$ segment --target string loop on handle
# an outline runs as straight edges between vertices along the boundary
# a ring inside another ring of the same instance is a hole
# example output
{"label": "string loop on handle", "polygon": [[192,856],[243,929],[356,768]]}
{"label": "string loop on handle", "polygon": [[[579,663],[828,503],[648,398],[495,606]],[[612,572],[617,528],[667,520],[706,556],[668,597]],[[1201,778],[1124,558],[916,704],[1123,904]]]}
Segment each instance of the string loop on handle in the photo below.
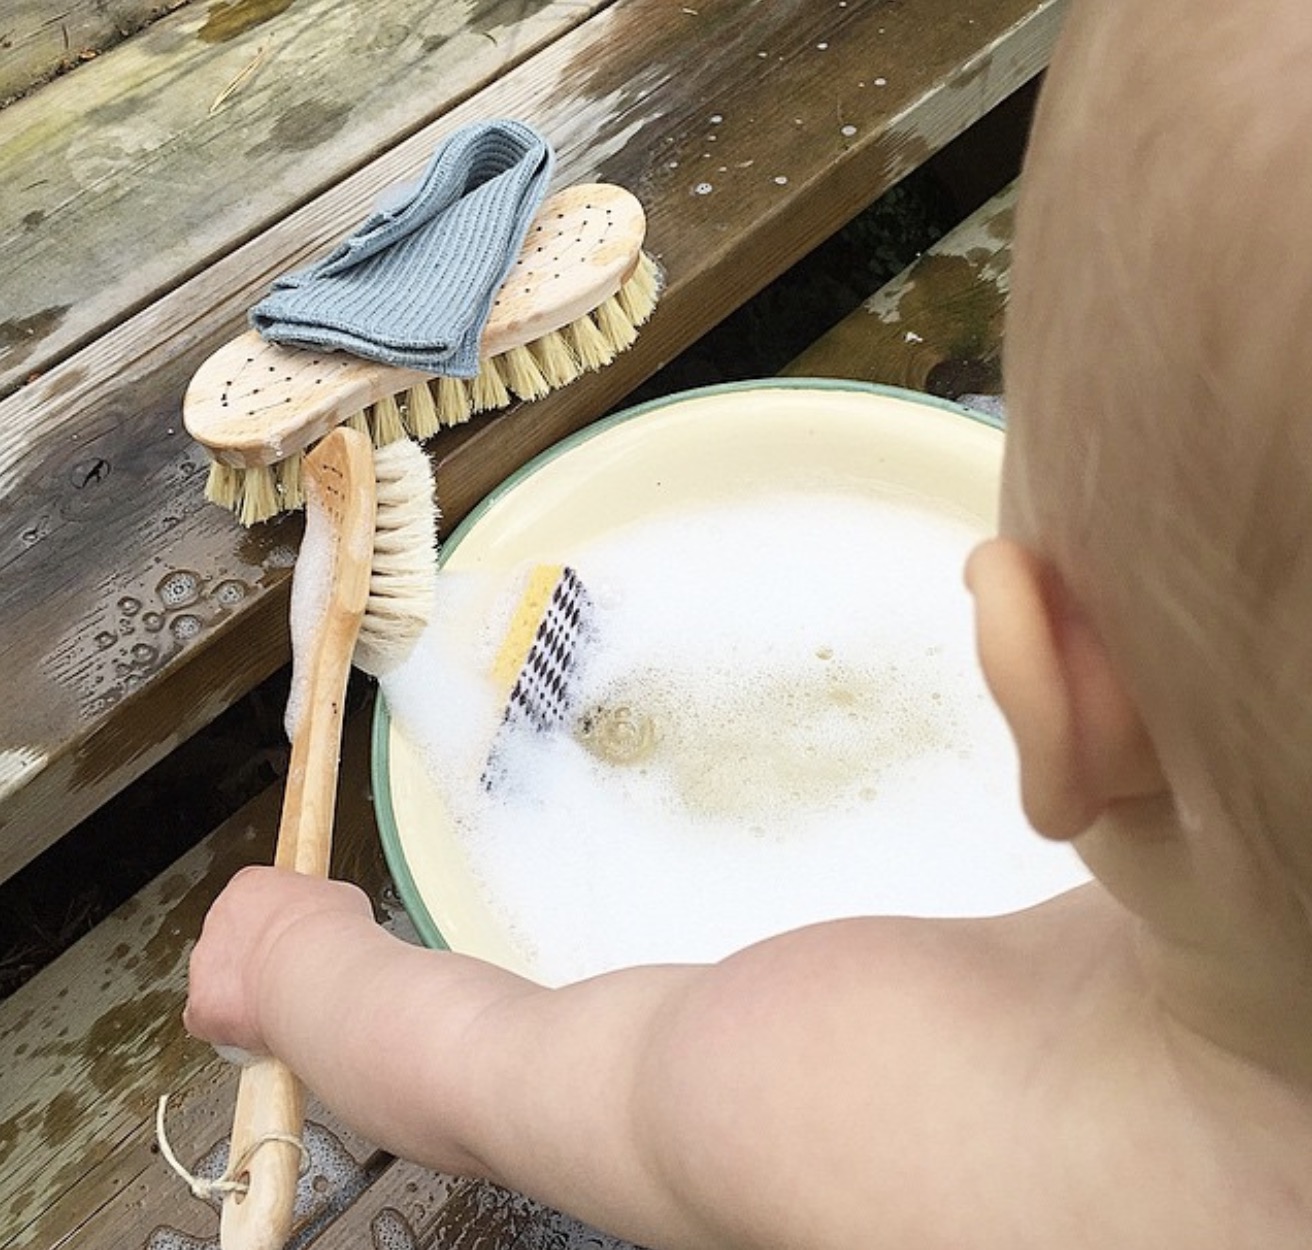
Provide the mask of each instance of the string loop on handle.
{"label": "string loop on handle", "polygon": [[165,1125],[166,1111],[169,1095],[164,1093],[159,1099],[156,1116],[156,1135],[161,1154],[168,1165],[186,1184],[193,1195],[205,1201],[216,1195],[225,1196],[232,1193],[247,1193],[248,1183],[239,1179],[245,1173],[252,1158],[258,1150],[271,1143],[280,1143],[295,1146],[301,1157],[300,1174],[304,1175],[309,1170],[311,1159],[308,1149],[301,1138],[289,1134],[271,1133],[261,1137],[252,1143],[236,1161],[230,1159],[222,1174],[216,1178],[198,1177],[187,1169],[177,1157],[168,1140]]}

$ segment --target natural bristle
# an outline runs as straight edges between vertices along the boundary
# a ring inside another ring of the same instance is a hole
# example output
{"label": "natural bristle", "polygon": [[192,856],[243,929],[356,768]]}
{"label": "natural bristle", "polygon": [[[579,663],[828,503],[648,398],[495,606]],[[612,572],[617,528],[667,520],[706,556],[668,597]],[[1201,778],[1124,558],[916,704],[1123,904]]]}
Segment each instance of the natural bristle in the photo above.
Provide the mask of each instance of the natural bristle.
{"label": "natural bristle", "polygon": [[628,349],[637,340],[637,330],[625,313],[617,297],[613,297],[604,302],[596,311],[595,315],[598,326],[612,348],[618,351]]}
{"label": "natural bristle", "polygon": [[584,370],[597,370],[610,363],[616,353],[590,315],[583,315],[565,327],[566,337]]}
{"label": "natural bristle", "polygon": [[496,357],[484,357],[479,364],[479,373],[469,382],[472,412],[477,413],[498,409],[507,406],[513,401],[502,375]]}
{"label": "natural bristle", "polygon": [[404,438],[375,450],[376,510],[373,557],[369,596],[353,659],[360,668],[376,676],[388,672],[406,658],[431,618],[435,594],[437,509],[430,461],[424,451],[412,441]]}
{"label": "natural bristle", "polygon": [[280,510],[287,511],[299,509],[304,505],[305,499],[302,469],[304,457],[298,452],[277,465],[277,486]]}
{"label": "natural bristle", "polygon": [[568,385],[580,376],[581,368],[566,339],[560,332],[552,331],[529,345],[542,374],[553,389]]}
{"label": "natural bristle", "polygon": [[369,412],[370,432],[375,446],[381,447],[405,438],[406,433],[396,396],[386,396],[373,404]]}
{"label": "natural bristle", "polygon": [[[368,435],[379,450],[430,438],[442,428],[462,424],[473,414],[508,407],[514,400],[533,401],[573,382],[586,372],[601,369],[635,342],[639,328],[649,319],[659,299],[664,279],[660,268],[652,256],[641,250],[632,272],[615,293],[592,310],[560,328],[481,360],[478,375],[469,379],[440,376],[418,383],[402,394],[384,395],[364,410],[355,411],[341,423]],[[272,464],[242,468],[211,462],[205,498],[234,512],[243,525],[249,526],[304,505],[301,471],[304,451]]]}
{"label": "natural bristle", "polygon": [[440,422],[444,426],[451,426],[464,423],[472,415],[468,384],[464,380],[445,376],[440,376],[430,383],[430,390],[433,394]]}
{"label": "natural bristle", "polygon": [[240,497],[241,485],[241,470],[217,461],[211,461],[204,494],[207,500],[230,510],[235,507]]}
{"label": "natural bristle", "polygon": [[437,432],[441,424],[437,407],[428,384],[421,382],[407,392],[405,411],[405,423],[408,433],[421,440],[425,440]]}
{"label": "natural bristle", "polygon": [[498,358],[498,363],[504,371],[507,389],[522,400],[530,401],[545,396],[552,388],[533,355],[526,346],[522,345],[511,349]]}
{"label": "natural bristle", "polygon": [[279,511],[278,496],[274,469],[268,465],[245,469],[243,476],[239,518],[243,525],[249,526],[270,518]]}
{"label": "natural bristle", "polygon": [[632,275],[622,286],[616,297],[627,318],[634,327],[641,327],[651,316],[659,300],[663,284],[663,276],[660,268],[654,259],[644,251],[640,254],[638,263]]}

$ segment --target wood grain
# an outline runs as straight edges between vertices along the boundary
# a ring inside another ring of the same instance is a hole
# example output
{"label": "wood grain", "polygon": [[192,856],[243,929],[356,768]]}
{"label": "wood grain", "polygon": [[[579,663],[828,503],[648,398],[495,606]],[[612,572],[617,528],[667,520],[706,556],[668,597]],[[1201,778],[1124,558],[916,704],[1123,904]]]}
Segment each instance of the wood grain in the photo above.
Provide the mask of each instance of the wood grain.
{"label": "wood grain", "polygon": [[[314,621],[301,621],[297,629],[294,679],[300,686],[274,861],[279,868],[326,878],[330,865],[345,696],[356,641],[369,596],[375,521],[375,484],[372,446],[367,434],[340,427],[321,441],[306,461],[307,538],[318,532],[317,566],[300,568],[324,582],[321,588],[300,588],[295,598],[312,591],[321,597]],[[245,1161],[246,1193],[227,1195],[223,1208],[222,1241],[227,1250],[281,1250],[293,1220],[300,1155],[285,1142],[276,1149],[258,1147],[269,1138],[301,1135],[305,1094],[293,1072],[271,1055],[245,1065],[240,1074],[231,1140],[232,1157]]]}
{"label": "wood grain", "polygon": [[[227,1162],[236,1074],[208,1048],[185,1037],[181,1028],[186,959],[208,904],[236,868],[271,857],[281,797],[277,785],[266,791],[0,1007],[0,1064],[7,1077],[0,1092],[0,1250],[30,1246],[118,1246],[128,1250],[197,1250],[215,1245],[219,1219],[218,1202],[197,1200],[163,1161],[154,1143],[155,1102],[161,1093],[171,1092],[166,1124],[170,1143],[185,1166],[204,1178],[219,1176]],[[311,1098],[307,1107],[305,1137],[312,1164],[300,1183],[291,1243],[331,1247],[403,1248],[510,1247],[518,1237],[623,1250],[624,1244],[594,1233],[560,1214],[493,1186],[453,1180],[381,1154]],[[345,736],[334,873],[365,887],[388,928],[412,933],[390,890],[368,795],[370,707],[350,718]]]}
{"label": "wood grain", "polygon": [[[265,341],[256,330],[247,330],[206,360],[191,380],[183,401],[184,423],[189,434],[215,459],[239,467],[274,464],[311,445],[347,418],[383,398],[403,394],[430,375],[349,355],[300,350]],[[639,263],[647,223],[641,206],[633,195],[619,186],[584,183],[555,192],[544,201],[492,308],[479,346],[482,357],[497,356],[561,329],[598,308],[618,292]]]}
{"label": "wood grain", "polygon": [[538,125],[558,147],[560,184],[596,178],[633,189],[648,210],[649,245],[668,272],[666,296],[635,346],[605,369],[535,403],[446,432],[431,442],[447,525],[529,457],[597,416],[1046,64],[1065,0],[925,0],[916,6],[854,1],[843,8],[786,0],[763,7],[744,0],[675,7],[658,0],[624,0],[605,8],[437,122],[409,137],[84,348],[0,405],[0,655],[11,681],[0,730],[0,879],[10,873],[286,660],[286,582],[299,531],[295,518],[245,532],[201,499],[202,454],[179,431],[179,402],[187,379],[207,353],[232,334],[269,279],[323,249],[357,222],[382,188],[416,173],[443,135],[476,117],[515,116]]}
{"label": "wood grain", "polygon": [[0,111],[0,185],[6,187],[0,225],[0,396],[52,365],[311,197],[340,181],[402,135],[418,129],[612,0],[392,0],[384,7],[310,0],[223,0],[185,6],[92,61]]}
{"label": "wood grain", "polygon": [[839,377],[901,386],[955,400],[965,395],[1002,395],[1001,358],[1004,314],[1008,291],[1016,186],[1012,183],[787,366],[783,373],[794,376]]}
{"label": "wood grain", "polygon": [[69,0],[55,7],[46,0],[5,0],[0,5],[0,105],[53,76],[85,65],[100,53],[187,0]]}
{"label": "wood grain", "polygon": [[[163,1223],[209,1237],[217,1227],[217,1213],[191,1198],[153,1149],[153,1116],[158,1095],[176,1090],[169,1118],[170,1138],[189,1167],[206,1158],[222,1167],[214,1149],[228,1137],[237,1082],[235,1072],[208,1047],[185,1036],[181,1024],[187,956],[206,910],[233,872],[246,864],[271,862],[282,787],[268,789],[0,1006],[0,1229],[0,1247],[62,1245],[65,1238],[86,1236],[86,1245],[144,1245],[153,1226]],[[369,708],[351,718],[344,739],[334,873],[366,888],[380,914],[409,927],[390,894],[368,792]],[[308,1112],[363,1168],[374,1152],[312,1104]],[[342,1184],[357,1183],[341,1160]],[[114,1241],[109,1228],[123,1230],[127,1241]]]}

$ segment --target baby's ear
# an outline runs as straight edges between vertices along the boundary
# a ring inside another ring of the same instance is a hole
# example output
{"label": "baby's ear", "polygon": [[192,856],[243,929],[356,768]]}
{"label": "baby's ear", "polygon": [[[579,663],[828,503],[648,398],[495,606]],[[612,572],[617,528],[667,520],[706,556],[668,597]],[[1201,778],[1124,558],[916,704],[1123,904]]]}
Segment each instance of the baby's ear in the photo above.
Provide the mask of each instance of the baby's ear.
{"label": "baby's ear", "polygon": [[1085,831],[1111,802],[1158,792],[1164,787],[1160,766],[1145,727],[1096,632],[1079,611],[1056,570],[1022,544],[1003,538],[987,541],[973,552],[966,568],[967,583],[975,599],[977,646],[985,679],[1013,734],[1020,761],[1022,802],[1028,819],[1039,833],[1055,839],[1068,839]]}

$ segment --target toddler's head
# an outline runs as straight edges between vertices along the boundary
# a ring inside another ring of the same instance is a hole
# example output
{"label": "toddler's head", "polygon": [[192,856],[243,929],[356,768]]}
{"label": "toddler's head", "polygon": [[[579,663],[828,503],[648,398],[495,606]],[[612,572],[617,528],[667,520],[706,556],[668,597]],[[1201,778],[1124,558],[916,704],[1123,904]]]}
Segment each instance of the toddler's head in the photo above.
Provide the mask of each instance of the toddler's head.
{"label": "toddler's head", "polygon": [[1282,873],[1306,900],[1312,890],[1312,70],[1312,21],[1304,0],[1076,0],[1046,87],[1022,183],[1006,356],[1009,422],[1002,529],[1049,561],[1102,641],[1149,733],[1194,854],[1240,885]]}

